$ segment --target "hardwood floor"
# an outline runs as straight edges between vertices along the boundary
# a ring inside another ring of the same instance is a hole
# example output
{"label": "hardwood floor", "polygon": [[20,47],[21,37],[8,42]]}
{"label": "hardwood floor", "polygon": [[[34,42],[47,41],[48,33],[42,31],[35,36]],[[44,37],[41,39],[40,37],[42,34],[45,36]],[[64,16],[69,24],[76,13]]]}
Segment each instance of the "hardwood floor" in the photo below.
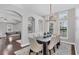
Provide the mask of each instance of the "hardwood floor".
{"label": "hardwood floor", "polygon": [[[61,43],[60,47],[58,48],[60,49],[56,49],[56,51],[55,55],[75,55],[75,46],[74,45],[64,44],[66,43]],[[19,43],[15,40],[11,43],[13,46],[13,51],[12,52],[14,53],[9,55],[15,55],[14,52],[19,50],[22,49],[21,44]],[[7,46],[9,43],[10,42],[7,42]],[[34,55],[33,53],[32,55]],[[41,53],[40,55],[42,55]],[[54,55],[54,54],[53,53],[53,55]]]}
{"label": "hardwood floor", "polygon": [[[14,39],[11,43],[8,41],[10,40],[6,39],[6,46],[3,50],[3,52],[2,50],[0,55],[3,55],[5,50],[8,45],[11,44],[13,47],[13,51],[8,52],[11,53],[8,55],[15,55],[14,52],[18,50],[22,49],[21,44],[19,43],[15,40]],[[6,50],[6,52],[7,52],[7,51]]]}
{"label": "hardwood floor", "polygon": [[16,51],[20,49],[22,49],[21,44],[15,41],[15,42],[12,43],[14,51]]}

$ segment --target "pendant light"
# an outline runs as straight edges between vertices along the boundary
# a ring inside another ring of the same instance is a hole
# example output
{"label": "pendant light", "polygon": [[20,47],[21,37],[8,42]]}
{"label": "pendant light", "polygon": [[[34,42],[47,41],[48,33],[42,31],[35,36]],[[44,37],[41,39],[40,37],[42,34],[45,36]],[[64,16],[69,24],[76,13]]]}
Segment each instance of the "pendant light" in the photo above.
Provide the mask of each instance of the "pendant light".
{"label": "pendant light", "polygon": [[53,19],[54,15],[55,14],[51,12],[53,11],[52,8],[52,4],[49,5],[50,10],[49,17],[48,15],[49,19],[46,21],[55,21],[57,20]]}

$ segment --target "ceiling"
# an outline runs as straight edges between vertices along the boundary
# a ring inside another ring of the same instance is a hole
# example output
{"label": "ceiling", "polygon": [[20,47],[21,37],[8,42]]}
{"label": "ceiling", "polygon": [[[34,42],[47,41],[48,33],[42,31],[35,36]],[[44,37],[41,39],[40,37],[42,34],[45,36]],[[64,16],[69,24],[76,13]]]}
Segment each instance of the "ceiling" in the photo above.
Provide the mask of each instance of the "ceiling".
{"label": "ceiling", "polygon": [[[25,4],[21,5],[15,5],[21,8],[23,8],[28,11],[31,12],[33,12],[42,16],[49,15],[50,11],[50,4]],[[79,4],[52,4],[52,13],[60,12],[66,10],[73,8],[79,7]]]}
{"label": "ceiling", "polygon": [[[15,11],[16,9],[12,10],[14,7],[11,6],[11,5],[8,5],[8,4],[7,5],[4,5],[4,4],[3,5],[2,4],[0,5],[0,22],[3,22],[4,23],[4,22],[7,22],[7,23],[18,23],[21,22],[22,20],[21,18],[23,17],[18,12]],[[12,8],[11,8],[12,7]]]}
{"label": "ceiling", "polygon": [[[41,16],[46,16],[50,14],[50,4],[10,4],[12,5],[6,4],[0,4],[0,18],[5,17],[3,18],[9,19],[7,20],[11,22],[12,21],[17,22],[22,21],[21,17],[20,16],[24,13],[28,14],[29,13],[34,13]],[[79,4],[52,4],[51,11],[52,9],[52,14],[58,12],[59,12],[73,8],[75,8],[79,7]],[[15,9],[15,7],[16,7],[16,8]],[[6,10],[5,11],[5,9],[6,9]]]}

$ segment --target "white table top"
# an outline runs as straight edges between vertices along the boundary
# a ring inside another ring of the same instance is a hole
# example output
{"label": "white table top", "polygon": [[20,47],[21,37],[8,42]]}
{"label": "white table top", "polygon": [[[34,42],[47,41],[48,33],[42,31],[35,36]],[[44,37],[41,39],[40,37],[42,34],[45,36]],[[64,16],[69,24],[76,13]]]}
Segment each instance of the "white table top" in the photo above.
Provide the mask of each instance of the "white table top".
{"label": "white table top", "polygon": [[41,42],[46,42],[50,41],[52,37],[49,37],[45,38],[38,38],[35,40],[43,41]]}
{"label": "white table top", "polygon": [[49,41],[53,38],[57,36],[55,35],[50,36],[52,37],[42,38],[37,38],[37,40],[44,42],[48,42]]}
{"label": "white table top", "polygon": [[[53,38],[57,35],[53,35],[50,37],[45,38],[41,37],[34,37],[35,39],[43,42],[47,42],[51,40],[53,36]],[[33,37],[28,37],[31,38],[33,39]]]}

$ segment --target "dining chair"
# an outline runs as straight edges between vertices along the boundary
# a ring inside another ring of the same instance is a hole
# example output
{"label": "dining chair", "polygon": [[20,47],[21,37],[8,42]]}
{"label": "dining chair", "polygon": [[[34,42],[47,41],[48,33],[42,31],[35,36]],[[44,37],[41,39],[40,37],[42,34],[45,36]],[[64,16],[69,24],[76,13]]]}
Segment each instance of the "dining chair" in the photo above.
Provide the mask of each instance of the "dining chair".
{"label": "dining chair", "polygon": [[60,35],[57,35],[56,38],[56,47],[59,48],[60,42]]}
{"label": "dining chair", "polygon": [[43,45],[38,43],[36,40],[36,38],[34,39],[35,38],[31,39],[28,40],[30,40],[30,44],[31,48],[29,54],[32,52],[34,52],[37,56],[41,51],[42,53]]}
{"label": "dining chair", "polygon": [[48,51],[51,56],[51,51],[53,50],[55,54],[55,50],[56,40],[56,36],[55,36],[53,37],[52,37],[48,46]]}

